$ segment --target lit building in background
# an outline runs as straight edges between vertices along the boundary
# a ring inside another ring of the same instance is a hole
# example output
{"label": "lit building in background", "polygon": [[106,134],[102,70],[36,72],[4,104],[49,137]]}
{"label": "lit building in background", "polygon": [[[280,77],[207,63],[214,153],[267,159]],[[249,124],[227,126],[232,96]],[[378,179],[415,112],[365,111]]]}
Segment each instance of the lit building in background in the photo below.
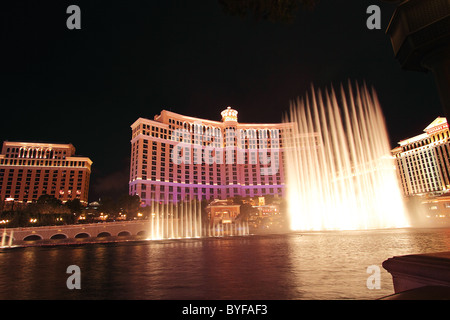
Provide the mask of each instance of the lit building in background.
{"label": "lit building in background", "polygon": [[442,117],[438,117],[429,125],[424,129],[424,133],[411,138],[400,141],[398,147],[392,150],[392,154],[396,159],[397,168],[404,196],[423,195],[440,195],[446,192],[450,189],[450,151],[449,130],[446,118]]}
{"label": "lit building in background", "polygon": [[240,212],[240,204],[235,204],[229,200],[214,200],[206,207],[206,211],[208,214],[210,225],[211,226],[215,225],[219,223],[225,224],[234,222],[235,219],[239,216]]}
{"label": "lit building in background", "polygon": [[283,158],[283,136],[289,125],[282,123],[273,124],[239,123],[236,110],[229,107],[221,112],[222,121],[207,120],[183,115],[164,110],[152,120],[140,118],[131,125],[132,130],[129,193],[139,195],[144,205],[149,205],[152,201],[173,202],[196,199],[201,200],[225,199],[236,196],[251,196],[276,195],[283,196],[285,192]]}
{"label": "lit building in background", "polygon": [[51,195],[63,202],[70,200],[79,199],[82,204],[87,204],[92,161],[86,157],[75,156],[75,147],[71,144],[36,143],[20,142],[13,142],[5,141],[0,156],[0,196],[1,200],[12,201],[27,203],[35,202],[41,195],[46,194]]}

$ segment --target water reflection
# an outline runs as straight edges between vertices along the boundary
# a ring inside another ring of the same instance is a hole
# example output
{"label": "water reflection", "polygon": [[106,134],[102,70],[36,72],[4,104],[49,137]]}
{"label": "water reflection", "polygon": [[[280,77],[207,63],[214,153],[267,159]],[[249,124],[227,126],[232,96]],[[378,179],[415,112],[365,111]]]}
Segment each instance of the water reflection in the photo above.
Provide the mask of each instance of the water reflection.
{"label": "water reflection", "polygon": [[[379,265],[388,258],[397,255],[450,250],[450,229],[394,229],[389,230],[314,232],[259,236],[150,241],[144,242],[88,245],[75,247],[34,248],[23,248],[0,252],[0,299],[374,299],[393,293],[392,277],[381,267],[381,290],[370,290],[366,288],[367,266]],[[69,290],[66,286],[66,268],[73,263],[81,268],[81,290]]]}

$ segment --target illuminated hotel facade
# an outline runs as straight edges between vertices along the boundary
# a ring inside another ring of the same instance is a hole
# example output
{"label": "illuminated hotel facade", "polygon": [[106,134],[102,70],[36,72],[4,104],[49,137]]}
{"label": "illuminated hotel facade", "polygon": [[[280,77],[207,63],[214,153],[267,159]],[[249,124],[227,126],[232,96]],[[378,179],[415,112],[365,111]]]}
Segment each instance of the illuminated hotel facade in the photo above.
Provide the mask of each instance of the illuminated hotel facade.
{"label": "illuminated hotel facade", "polygon": [[0,156],[0,196],[1,200],[12,201],[27,203],[35,202],[41,195],[46,194],[51,195],[60,200],[64,203],[69,200],[79,199],[82,204],[87,204],[92,161],[86,157],[75,156],[75,147],[71,144],[36,143],[20,142],[13,142],[5,141]]}
{"label": "illuminated hotel facade", "polygon": [[132,125],[131,155],[129,190],[130,195],[140,195],[143,205],[148,205],[153,201],[168,203],[195,199],[202,200],[224,199],[236,196],[254,196],[273,195],[284,196],[285,192],[283,158],[283,136],[289,125],[283,123],[269,124],[239,123],[236,110],[229,107],[221,113],[222,121],[215,121],[186,116],[164,110],[152,120],[139,117]]}
{"label": "illuminated hotel facade", "polygon": [[425,195],[439,195],[447,192],[450,188],[450,147],[449,130],[446,118],[442,117],[438,117],[429,125],[424,129],[424,133],[411,138],[400,141],[398,147],[391,151],[396,160],[397,170],[404,196]]}

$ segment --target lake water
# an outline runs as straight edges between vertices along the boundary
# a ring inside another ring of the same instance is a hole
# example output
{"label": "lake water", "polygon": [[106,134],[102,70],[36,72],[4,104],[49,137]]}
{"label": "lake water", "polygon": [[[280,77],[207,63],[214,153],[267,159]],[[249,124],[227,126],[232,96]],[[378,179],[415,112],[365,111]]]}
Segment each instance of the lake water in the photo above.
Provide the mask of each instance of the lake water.
{"label": "lake water", "polygon": [[[281,299],[286,300],[309,299],[376,299],[393,293],[392,277],[381,266],[382,262],[392,256],[443,251],[450,251],[450,228],[429,229],[396,229],[365,231],[296,233],[217,238],[129,242],[122,243],[51,247],[33,247],[4,250],[0,252],[0,299],[240,299]],[[81,289],[69,290],[65,284],[69,276],[66,272],[69,265],[78,265],[81,272]],[[372,265],[381,267],[381,289],[367,289],[366,282],[368,277],[367,268]]]}

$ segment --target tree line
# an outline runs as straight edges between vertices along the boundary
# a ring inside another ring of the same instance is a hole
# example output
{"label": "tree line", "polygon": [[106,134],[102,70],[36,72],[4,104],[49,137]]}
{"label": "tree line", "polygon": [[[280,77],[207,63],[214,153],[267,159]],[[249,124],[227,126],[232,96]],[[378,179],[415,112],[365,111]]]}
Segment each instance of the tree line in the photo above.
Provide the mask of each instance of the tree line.
{"label": "tree line", "polygon": [[[89,208],[82,204],[79,199],[69,200],[64,203],[52,195],[42,194],[36,202],[26,204],[14,202],[9,202],[3,201],[0,213],[0,227],[27,227],[34,226],[57,225],[72,224],[77,223],[80,216],[89,212]],[[106,198],[100,201],[99,206],[94,212],[93,216],[105,212],[114,216],[119,213],[128,214],[131,218],[137,214],[140,208],[140,198],[137,196],[131,196],[126,194],[115,199],[110,198]]]}

